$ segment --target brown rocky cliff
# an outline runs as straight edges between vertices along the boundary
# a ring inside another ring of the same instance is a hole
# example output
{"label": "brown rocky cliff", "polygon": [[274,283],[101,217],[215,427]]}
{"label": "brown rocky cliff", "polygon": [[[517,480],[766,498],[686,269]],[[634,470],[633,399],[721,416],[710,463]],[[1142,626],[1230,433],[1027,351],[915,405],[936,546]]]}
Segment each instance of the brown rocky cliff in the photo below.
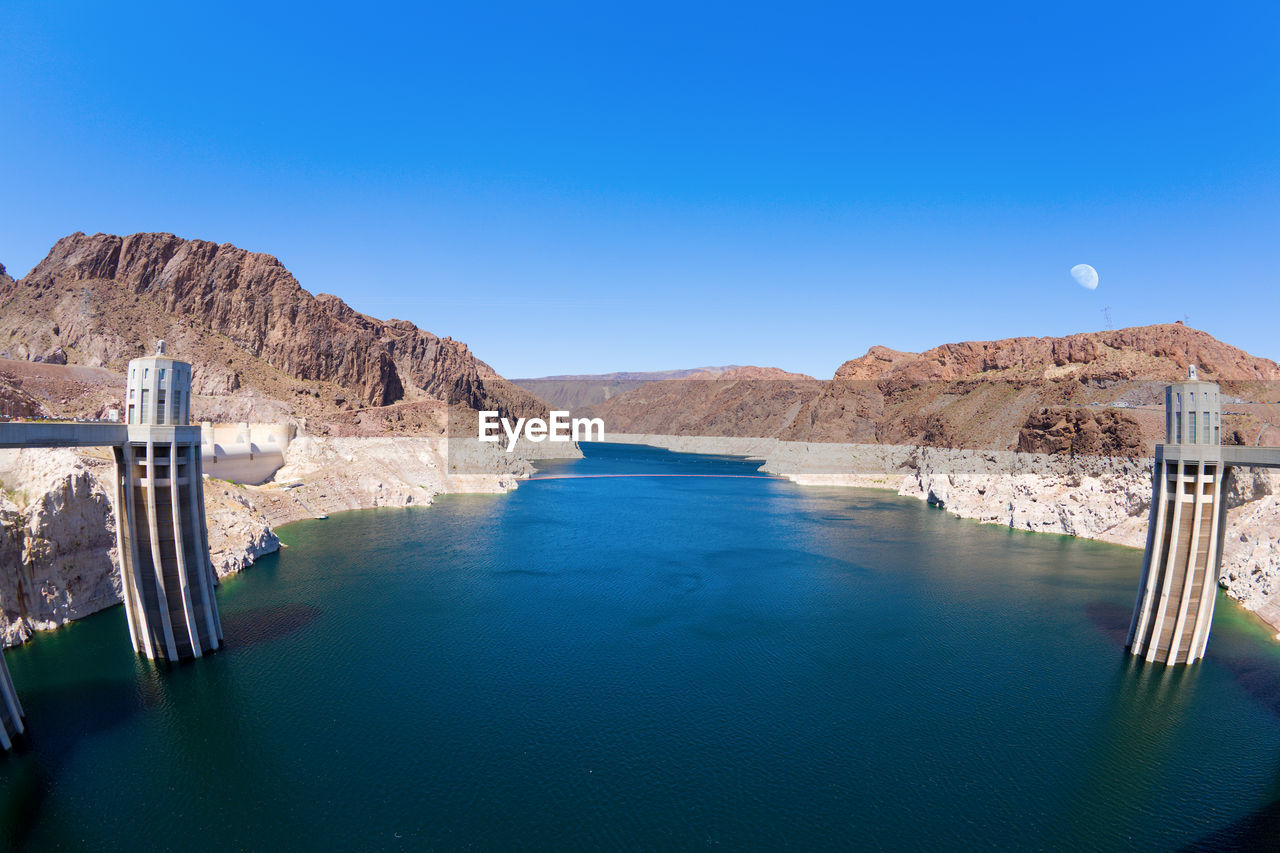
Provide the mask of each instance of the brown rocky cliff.
{"label": "brown rocky cliff", "polygon": [[1142,455],[1144,451],[1143,430],[1139,422],[1132,416],[1112,409],[1064,408],[1043,408],[1030,416],[1020,432],[1016,449],[1021,452],[1077,455],[1134,456]]}
{"label": "brown rocky cliff", "polygon": [[1244,401],[1223,414],[1224,429],[1240,429],[1249,436],[1261,435],[1276,418],[1257,407],[1271,380],[1280,379],[1280,367],[1179,323],[1049,338],[1022,337],[1009,340],[944,344],[918,354],[877,347],[842,365],[831,382],[796,383],[785,397],[777,392],[784,383],[736,383],[732,407],[723,405],[727,395],[712,382],[701,399],[675,387],[679,383],[660,383],[623,394],[598,407],[613,432],[781,438],[794,441],[912,444],[960,448],[1041,450],[1052,453],[1148,453],[1164,437],[1163,388],[1166,382],[1185,378],[1187,365],[1198,364],[1202,378],[1221,381],[1225,392]]}
{"label": "brown rocky cliff", "polygon": [[[1076,368],[1073,372],[1101,380],[1140,378],[1155,380],[1174,380],[1185,377],[1188,365],[1198,365],[1202,378],[1213,380],[1280,380],[1280,367],[1274,362],[1250,354],[1217,340],[1205,332],[1177,323],[1077,334],[1059,338],[1023,337],[992,341],[976,341],[944,344],[919,354],[904,353],[873,346],[865,356],[844,363],[836,372],[836,380],[877,380],[897,376],[912,382],[974,378],[993,373],[1016,374],[1023,378],[1042,378],[1050,368]],[[990,378],[1019,378],[1009,375]]]}
{"label": "brown rocky cliff", "polygon": [[710,380],[723,382],[744,380],[755,381],[785,380],[796,381],[814,381],[814,377],[805,374],[789,372],[779,368],[752,366],[742,366],[733,368],[720,372],[700,371],[681,377],[677,377],[676,381],[706,381]]}
{"label": "brown rocky cliff", "polygon": [[835,379],[849,381],[877,380],[897,364],[921,358],[919,354],[894,350],[880,345],[875,345],[870,348],[865,355],[844,363],[836,372]]}
{"label": "brown rocky cliff", "polygon": [[20,387],[0,377],[0,419],[9,418],[24,418],[44,415],[45,411],[37,400],[33,398]]}
{"label": "brown rocky cliff", "polygon": [[[5,303],[26,291],[37,293],[50,290],[72,293],[89,282],[107,282],[147,299],[185,323],[213,331],[244,352],[297,379],[335,382],[366,405],[381,406],[422,398],[520,413],[542,410],[535,397],[500,380],[490,367],[472,356],[465,344],[433,335],[405,321],[380,321],[357,312],[333,295],[310,295],[275,257],[200,240],[186,240],[167,233],[146,233],[127,236],[73,234],[58,241],[45,259],[20,282],[0,281],[0,303]],[[69,348],[87,342],[101,330],[73,323],[56,330]]]}

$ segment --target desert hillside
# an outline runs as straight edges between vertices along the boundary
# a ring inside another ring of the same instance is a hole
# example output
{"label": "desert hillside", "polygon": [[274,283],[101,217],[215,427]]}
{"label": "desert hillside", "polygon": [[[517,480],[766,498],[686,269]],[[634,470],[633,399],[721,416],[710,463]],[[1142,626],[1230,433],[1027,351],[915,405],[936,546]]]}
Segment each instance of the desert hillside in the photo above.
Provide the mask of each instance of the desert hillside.
{"label": "desert hillside", "polygon": [[[158,232],[121,236],[73,234],[58,241],[44,260],[19,282],[0,271],[0,360],[0,379],[6,397],[36,401],[52,415],[92,414],[111,403],[124,384],[119,375],[130,358],[146,353],[158,338],[168,340],[172,352],[196,364],[194,415],[218,419],[309,419],[318,431],[440,431],[450,407],[489,408],[515,414],[539,413],[546,407],[532,394],[504,380],[460,342],[437,336],[403,320],[382,321],[356,312],[335,296],[309,294],[274,256]],[[98,376],[34,369],[35,364],[100,369],[115,375]]]}
{"label": "desert hillside", "polygon": [[694,375],[703,378],[715,377],[740,368],[736,365],[658,371],[627,371],[598,374],[559,375],[533,378],[512,379],[514,383],[532,392],[552,406],[565,409],[575,409],[600,403],[613,397],[652,382],[687,378]]}
{"label": "desert hillside", "polygon": [[905,444],[1060,453],[1145,455],[1164,437],[1163,386],[1186,376],[1188,365],[1197,364],[1201,378],[1221,382],[1225,391],[1224,436],[1234,443],[1280,443],[1280,407],[1276,407],[1280,367],[1180,323],[1053,337],[945,344],[922,353],[901,352],[877,345],[841,366],[829,382],[762,375],[733,375],[650,383],[584,410],[605,419],[608,430],[618,433],[768,437],[799,441]]}

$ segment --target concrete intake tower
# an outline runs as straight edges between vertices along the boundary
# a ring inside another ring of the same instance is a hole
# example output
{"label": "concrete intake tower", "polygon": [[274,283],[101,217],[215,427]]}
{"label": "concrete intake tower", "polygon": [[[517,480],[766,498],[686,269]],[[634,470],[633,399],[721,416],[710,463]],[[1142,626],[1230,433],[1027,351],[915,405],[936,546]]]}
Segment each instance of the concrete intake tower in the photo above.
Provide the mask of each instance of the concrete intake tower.
{"label": "concrete intake tower", "polygon": [[1188,381],[1166,387],[1166,443],[1156,447],[1148,528],[1141,580],[1126,646],[1133,655],[1164,664],[1192,663],[1204,657],[1214,611],[1226,526],[1226,497],[1234,466],[1280,467],[1280,448],[1221,445],[1221,398],[1218,384],[1198,380],[1196,367],[1190,367]]}
{"label": "concrete intake tower", "polygon": [[123,594],[134,649],[150,658],[180,659],[199,656],[220,646],[222,634],[214,592],[215,581],[209,558],[204,513],[200,427],[189,425],[190,365],[164,355],[164,342],[160,342],[156,356],[131,360],[129,365],[126,407],[127,440],[115,447],[118,548],[122,565]]}
{"label": "concrete intake tower", "polygon": [[[215,577],[209,556],[203,494],[201,427],[189,425],[191,365],[166,356],[162,340],[154,356],[135,359],[129,363],[125,423],[29,422],[0,424],[0,448],[109,446],[115,458],[113,496],[123,597],[131,640],[135,651],[151,659],[178,660],[198,657],[219,647],[223,637],[215,596]],[[9,749],[13,738],[24,731],[23,713],[6,665],[0,657],[0,747]]]}

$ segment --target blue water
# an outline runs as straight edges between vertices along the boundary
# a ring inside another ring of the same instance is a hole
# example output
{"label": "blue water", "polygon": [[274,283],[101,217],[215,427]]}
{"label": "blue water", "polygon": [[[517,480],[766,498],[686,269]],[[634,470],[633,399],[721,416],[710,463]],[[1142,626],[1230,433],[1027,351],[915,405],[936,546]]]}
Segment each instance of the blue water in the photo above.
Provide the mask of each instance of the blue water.
{"label": "blue water", "polygon": [[[432,508],[347,513],[282,529],[288,549],[224,584],[219,593],[227,646],[212,657],[185,666],[156,666],[133,657],[121,608],[112,609],[5,653],[31,729],[25,750],[0,759],[0,818],[8,843],[33,849],[273,848],[414,849],[879,849],[1252,847],[1280,832],[1280,658],[1265,630],[1221,598],[1208,661],[1172,671],[1132,663],[1121,649],[1140,567],[1139,551],[979,525],[886,492],[802,487],[772,478],[564,478],[527,482],[509,496],[445,496]],[[585,460],[543,465],[544,475],[620,473],[756,474],[756,462],[591,444]]]}

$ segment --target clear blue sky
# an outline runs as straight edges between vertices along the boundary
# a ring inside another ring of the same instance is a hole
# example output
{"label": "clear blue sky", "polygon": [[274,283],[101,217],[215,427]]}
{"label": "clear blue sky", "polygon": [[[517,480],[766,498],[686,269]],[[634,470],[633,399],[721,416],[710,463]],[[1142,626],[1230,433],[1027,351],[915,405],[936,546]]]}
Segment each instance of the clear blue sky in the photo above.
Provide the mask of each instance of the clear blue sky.
{"label": "clear blue sky", "polygon": [[[0,261],[20,277],[66,232],[168,231],[276,254],[309,291],[335,293],[366,314],[409,319],[436,333],[461,339],[508,377],[753,362],[825,376],[875,342],[912,351],[949,341],[1098,330],[1109,305],[1117,327],[1181,319],[1257,354],[1280,359],[1280,14],[1277,4],[1080,3],[938,4],[457,4],[451,7],[311,3],[269,10],[254,4],[5,2],[0,5],[0,177]],[[1099,269],[1099,290],[1083,291],[1067,274],[1081,261]]]}

